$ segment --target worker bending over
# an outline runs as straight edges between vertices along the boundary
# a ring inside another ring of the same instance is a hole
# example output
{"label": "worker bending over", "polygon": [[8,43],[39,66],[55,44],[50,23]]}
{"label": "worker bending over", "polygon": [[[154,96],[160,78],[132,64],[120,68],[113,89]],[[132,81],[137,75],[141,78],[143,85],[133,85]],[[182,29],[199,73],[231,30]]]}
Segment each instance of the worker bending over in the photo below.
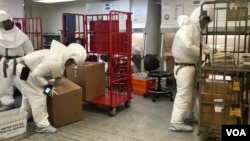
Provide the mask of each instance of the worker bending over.
{"label": "worker bending over", "polygon": [[48,78],[56,79],[62,77],[64,73],[65,68],[73,64],[80,64],[85,61],[87,56],[85,48],[81,45],[76,43],[70,43],[67,47],[55,40],[53,40],[50,49],[45,49],[36,51],[25,56],[22,59],[17,65],[17,72],[16,77],[14,83],[18,89],[23,95],[21,104],[20,111],[26,111],[29,119],[32,115],[35,123],[37,127],[35,131],[42,133],[53,133],[58,130],[49,124],[51,123],[48,120],[47,103],[46,105],[47,96],[53,96],[53,94],[56,94],[55,90],[49,83]]}

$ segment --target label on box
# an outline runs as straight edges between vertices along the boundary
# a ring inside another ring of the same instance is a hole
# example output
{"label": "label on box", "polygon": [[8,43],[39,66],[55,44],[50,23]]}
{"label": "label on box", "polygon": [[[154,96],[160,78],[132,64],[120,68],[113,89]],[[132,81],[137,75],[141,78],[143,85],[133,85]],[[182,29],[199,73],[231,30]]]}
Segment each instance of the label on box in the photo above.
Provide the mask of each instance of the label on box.
{"label": "label on box", "polygon": [[215,112],[222,112],[223,110],[223,106],[221,105],[215,105]]}
{"label": "label on box", "polygon": [[1,140],[3,136],[3,138],[8,138],[13,136],[21,134],[25,132],[26,132],[26,120],[20,120],[22,121],[14,122],[13,120],[13,123],[6,124],[2,126],[0,126],[0,138]]}
{"label": "label on box", "polygon": [[26,132],[27,120],[27,112],[23,112],[21,113],[19,112],[19,108],[15,109],[9,110],[8,111],[0,112],[0,140],[1,140],[15,136],[23,133]]}
{"label": "label on box", "polygon": [[214,99],[215,105],[214,103],[214,108],[215,112],[223,112],[224,107],[223,104],[223,99]]}

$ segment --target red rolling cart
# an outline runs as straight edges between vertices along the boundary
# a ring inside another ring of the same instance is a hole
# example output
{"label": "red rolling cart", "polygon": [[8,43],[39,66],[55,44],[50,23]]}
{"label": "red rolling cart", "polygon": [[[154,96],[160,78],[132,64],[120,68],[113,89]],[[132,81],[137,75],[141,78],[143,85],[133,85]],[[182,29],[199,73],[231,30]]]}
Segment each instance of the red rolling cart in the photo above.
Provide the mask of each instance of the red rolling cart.
{"label": "red rolling cart", "polygon": [[63,41],[66,45],[69,41],[76,42],[74,36],[77,34],[82,38],[84,42],[79,42],[86,48],[88,55],[88,61],[105,62],[106,66],[105,73],[106,80],[105,81],[106,85],[104,94],[100,96],[87,101],[86,102],[99,105],[106,106],[110,108],[110,115],[115,115],[117,111],[116,110],[117,107],[123,104],[127,107],[129,107],[130,101],[132,98],[131,94],[132,90],[132,86],[131,81],[132,77],[131,72],[131,54],[132,28],[132,24],[131,17],[132,13],[128,12],[118,11],[110,11],[109,14],[83,15],[80,14],[66,13],[63,14],[63,29],[62,33],[64,38]]}
{"label": "red rolling cart", "polygon": [[131,79],[132,79],[131,72],[131,54],[132,26],[131,17],[132,13],[119,11],[110,11],[109,14],[87,15],[86,17],[87,21],[86,28],[88,32],[89,41],[88,55],[95,55],[107,62],[108,66],[106,73],[106,83],[108,84],[105,90],[105,94],[87,102],[111,107],[110,115],[116,115],[116,107],[124,103],[125,107],[129,107],[130,100],[132,99],[131,92],[132,92]]}

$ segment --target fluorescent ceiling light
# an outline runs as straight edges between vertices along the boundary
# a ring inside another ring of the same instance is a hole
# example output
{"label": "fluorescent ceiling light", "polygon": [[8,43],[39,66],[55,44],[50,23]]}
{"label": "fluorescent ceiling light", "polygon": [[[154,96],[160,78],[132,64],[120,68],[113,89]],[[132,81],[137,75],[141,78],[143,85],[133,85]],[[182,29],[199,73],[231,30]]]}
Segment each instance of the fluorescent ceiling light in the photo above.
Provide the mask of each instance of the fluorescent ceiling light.
{"label": "fluorescent ceiling light", "polygon": [[65,2],[76,1],[74,0],[33,0],[34,2],[47,3],[52,3]]}

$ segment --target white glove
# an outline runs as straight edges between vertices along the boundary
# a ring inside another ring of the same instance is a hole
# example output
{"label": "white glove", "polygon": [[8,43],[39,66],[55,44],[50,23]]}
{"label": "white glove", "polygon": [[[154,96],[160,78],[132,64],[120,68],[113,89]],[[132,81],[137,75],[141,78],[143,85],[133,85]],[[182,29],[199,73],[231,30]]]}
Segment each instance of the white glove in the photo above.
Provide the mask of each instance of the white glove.
{"label": "white glove", "polygon": [[210,46],[206,44],[205,44],[203,49],[203,53],[206,54],[212,54],[213,52],[213,48]]}
{"label": "white glove", "polygon": [[203,53],[204,51],[204,54],[211,54],[213,52],[209,49],[204,49]]}

